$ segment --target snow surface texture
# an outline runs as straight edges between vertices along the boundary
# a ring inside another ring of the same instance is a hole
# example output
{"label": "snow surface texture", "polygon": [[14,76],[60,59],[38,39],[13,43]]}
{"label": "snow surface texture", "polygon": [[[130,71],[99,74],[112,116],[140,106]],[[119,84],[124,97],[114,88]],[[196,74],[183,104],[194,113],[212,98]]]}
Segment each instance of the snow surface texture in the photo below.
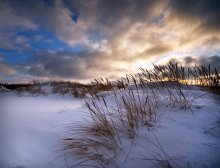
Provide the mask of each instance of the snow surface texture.
{"label": "snow surface texture", "polygon": [[[20,96],[10,92],[2,92],[0,95],[0,135],[0,168],[63,168],[67,167],[64,159],[58,157],[57,146],[60,139],[64,138],[67,130],[67,124],[80,122],[84,118],[88,117],[85,113],[87,109],[84,104],[82,99],[76,99],[68,95],[62,96],[56,94],[42,95],[34,97],[27,94]],[[139,167],[139,168],[152,166],[150,159],[154,156],[164,155],[152,142],[156,143],[156,137],[163,149],[180,167],[199,168],[220,168],[220,129],[219,125],[220,119],[220,104],[216,102],[211,94],[203,91],[195,90],[194,93],[202,96],[192,105],[191,110],[184,110],[177,107],[175,108],[164,106],[159,107],[158,111],[161,117],[150,130],[146,130],[140,129],[135,143],[131,146],[129,141],[124,143],[126,151],[122,151],[117,160],[118,167],[129,168]],[[107,94],[105,98],[111,100],[111,95]]]}

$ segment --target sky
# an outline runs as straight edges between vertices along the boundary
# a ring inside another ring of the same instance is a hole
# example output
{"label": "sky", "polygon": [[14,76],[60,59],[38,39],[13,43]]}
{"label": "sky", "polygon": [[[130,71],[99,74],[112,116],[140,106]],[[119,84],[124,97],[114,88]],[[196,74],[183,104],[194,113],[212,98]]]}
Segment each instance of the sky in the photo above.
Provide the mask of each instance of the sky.
{"label": "sky", "polygon": [[16,82],[36,80],[40,79],[88,81],[95,78],[102,77],[107,77],[111,79],[115,79],[127,73],[138,73],[140,67],[149,68],[154,64],[163,64],[170,60],[177,60],[184,65],[205,64],[212,64],[213,66],[220,67],[220,0],[0,0],[0,82]]}

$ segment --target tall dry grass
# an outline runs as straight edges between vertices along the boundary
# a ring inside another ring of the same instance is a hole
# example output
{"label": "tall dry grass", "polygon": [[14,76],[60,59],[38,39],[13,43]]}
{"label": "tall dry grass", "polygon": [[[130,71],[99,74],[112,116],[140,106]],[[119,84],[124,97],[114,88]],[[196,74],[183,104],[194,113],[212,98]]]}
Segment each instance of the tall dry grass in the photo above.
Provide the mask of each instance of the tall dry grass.
{"label": "tall dry grass", "polygon": [[[85,163],[88,166],[104,167],[111,163],[115,163],[117,166],[116,160],[118,152],[123,149],[123,139],[135,140],[139,127],[145,127],[148,131],[158,120],[157,108],[164,103],[172,107],[178,107],[185,110],[189,109],[198,97],[192,90],[192,84],[206,88],[215,92],[220,90],[219,77],[219,73],[216,68],[212,69],[211,66],[196,66],[192,68],[186,68],[181,65],[170,62],[166,65],[154,65],[154,68],[150,70],[140,68],[141,72],[135,75],[128,74],[117,81],[112,82],[107,79],[100,78],[93,81],[87,86],[87,92],[90,98],[84,101],[90,115],[90,122],[84,125],[79,125],[72,128],[74,134],[67,138],[63,139],[61,145],[64,153],[68,153],[70,157],[76,157],[80,160],[73,166],[84,166]],[[155,157],[153,161],[158,167],[171,167],[171,162],[175,163],[168,156],[159,144],[158,148],[162,150],[164,156],[159,158]]]}

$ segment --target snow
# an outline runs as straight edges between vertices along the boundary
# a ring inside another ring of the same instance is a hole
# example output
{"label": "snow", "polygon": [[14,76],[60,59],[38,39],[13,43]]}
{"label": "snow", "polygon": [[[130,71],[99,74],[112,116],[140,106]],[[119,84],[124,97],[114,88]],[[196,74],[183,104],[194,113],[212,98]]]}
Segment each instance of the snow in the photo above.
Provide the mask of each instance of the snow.
{"label": "snow", "polygon": [[3,86],[0,85],[0,92],[8,92],[9,90]]}
{"label": "snow", "polygon": [[44,96],[33,97],[27,96],[22,96],[20,97],[13,94],[1,94],[0,129],[1,134],[0,141],[0,168],[9,167],[44,167],[46,168],[63,167],[64,163],[63,160],[56,158],[56,146],[59,140],[63,137],[65,131],[65,124],[67,124],[78,120],[83,116],[79,113],[83,112],[81,100],[75,99],[69,96],[63,97],[58,95]]}
{"label": "snow", "polygon": [[[11,92],[0,92],[0,135],[0,168],[13,168],[17,167],[32,168],[63,168],[67,167],[64,159],[58,157],[57,146],[59,140],[65,137],[68,125],[79,123],[89,116],[85,113],[87,110],[82,99],[76,99],[69,95],[62,96],[58,94],[52,94],[51,89],[48,85],[43,87],[47,94],[46,95],[32,96],[28,94],[17,95]],[[219,124],[220,120],[220,104],[215,100],[211,94],[196,88],[193,93],[201,97],[195,101],[189,110],[180,109],[179,107],[173,107],[167,106],[165,102],[159,106],[157,110],[160,117],[153,127],[148,130],[144,128],[140,128],[137,138],[135,138],[135,142],[131,145],[130,141],[124,139],[122,145],[123,150],[119,151],[118,159],[116,159],[118,167],[129,168],[140,167],[152,167],[152,162],[146,159],[151,159],[152,155],[164,157],[162,151],[151,142],[157,143],[156,138],[165,152],[176,162],[182,167],[201,168],[199,167],[215,168],[219,168],[220,164],[220,128]],[[110,101],[111,105],[115,105],[110,91],[106,93],[100,93],[100,95],[105,96],[106,100]],[[109,165],[106,167],[115,167],[115,165]],[[161,92],[161,96],[165,94]]]}

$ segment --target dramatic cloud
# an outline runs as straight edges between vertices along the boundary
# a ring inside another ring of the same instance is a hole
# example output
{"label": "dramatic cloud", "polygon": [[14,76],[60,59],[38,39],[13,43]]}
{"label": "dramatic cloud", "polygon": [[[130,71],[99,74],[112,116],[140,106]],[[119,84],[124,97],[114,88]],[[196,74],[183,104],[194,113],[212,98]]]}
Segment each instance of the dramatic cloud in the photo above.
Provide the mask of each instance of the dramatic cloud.
{"label": "dramatic cloud", "polygon": [[[215,62],[209,61],[217,66],[219,60],[217,55],[220,55],[220,31],[220,24],[218,20],[220,17],[220,5],[218,1],[200,0],[189,1],[177,0],[96,0],[92,1],[82,0],[39,0],[35,1],[25,0],[0,0],[1,4],[0,9],[0,53],[2,56],[1,66],[2,74],[8,72],[6,67],[11,68],[16,72],[16,76],[23,79],[40,78],[65,78],[83,80],[90,79],[100,76],[104,76],[117,77],[126,73],[135,73],[140,66],[149,67],[151,63],[157,63],[166,61],[171,58],[182,59],[189,55],[193,55],[191,62],[203,63],[204,55],[216,55]],[[4,75],[3,79],[7,80],[6,75]],[[212,56],[207,58],[211,60]]]}
{"label": "dramatic cloud", "polygon": [[172,0],[169,2],[169,6],[177,17],[182,17],[190,20],[191,21],[195,20],[199,20],[201,24],[200,26],[203,28],[210,30],[210,29],[213,30],[219,31],[220,25],[219,19],[220,17],[220,1],[216,0],[194,0],[189,2],[189,1],[176,0]]}
{"label": "dramatic cloud", "polygon": [[[120,77],[122,74],[121,69],[114,68],[111,64],[114,62],[111,58],[106,56],[105,53],[100,52],[96,52],[90,53],[89,51],[77,52],[79,53],[63,52],[52,53],[50,52],[47,51],[43,52],[39,52],[34,55],[28,60],[18,65],[9,64],[3,61],[0,62],[0,65],[4,65],[0,69],[4,73],[0,75],[2,77],[9,74],[10,78],[18,73],[23,73],[23,78],[27,78],[29,80],[36,79],[62,79],[83,80],[88,81],[88,79],[92,79],[95,77],[101,77],[105,75],[113,78]],[[112,63],[110,64],[106,65],[106,61]],[[124,73],[127,70],[123,69],[123,70]],[[31,79],[30,76],[34,77]],[[16,68],[18,71],[17,73]],[[111,69],[111,71],[108,70]]]}
{"label": "dramatic cloud", "polygon": [[171,59],[172,62],[176,62],[181,64],[187,67],[193,67],[195,65],[199,66],[203,65],[207,65],[206,66],[210,65],[213,67],[211,68],[216,68],[220,70],[220,57],[219,55],[216,55],[212,56],[204,56],[198,57],[188,56],[184,57],[181,59],[174,59],[176,58]]}
{"label": "dramatic cloud", "polygon": [[[94,53],[84,52],[77,53],[61,52],[55,53],[45,52],[41,52],[34,56],[33,57],[30,61],[26,63],[26,67],[29,73],[36,76],[49,77],[60,77],[69,78],[73,77],[77,79],[83,79],[93,77],[92,75],[96,72],[91,72],[90,63],[94,66],[95,60],[100,56],[98,55],[102,53],[97,53],[93,56]],[[99,57],[100,63],[100,65],[96,66],[98,70],[103,70],[103,67],[101,67],[101,62],[102,62]]]}

